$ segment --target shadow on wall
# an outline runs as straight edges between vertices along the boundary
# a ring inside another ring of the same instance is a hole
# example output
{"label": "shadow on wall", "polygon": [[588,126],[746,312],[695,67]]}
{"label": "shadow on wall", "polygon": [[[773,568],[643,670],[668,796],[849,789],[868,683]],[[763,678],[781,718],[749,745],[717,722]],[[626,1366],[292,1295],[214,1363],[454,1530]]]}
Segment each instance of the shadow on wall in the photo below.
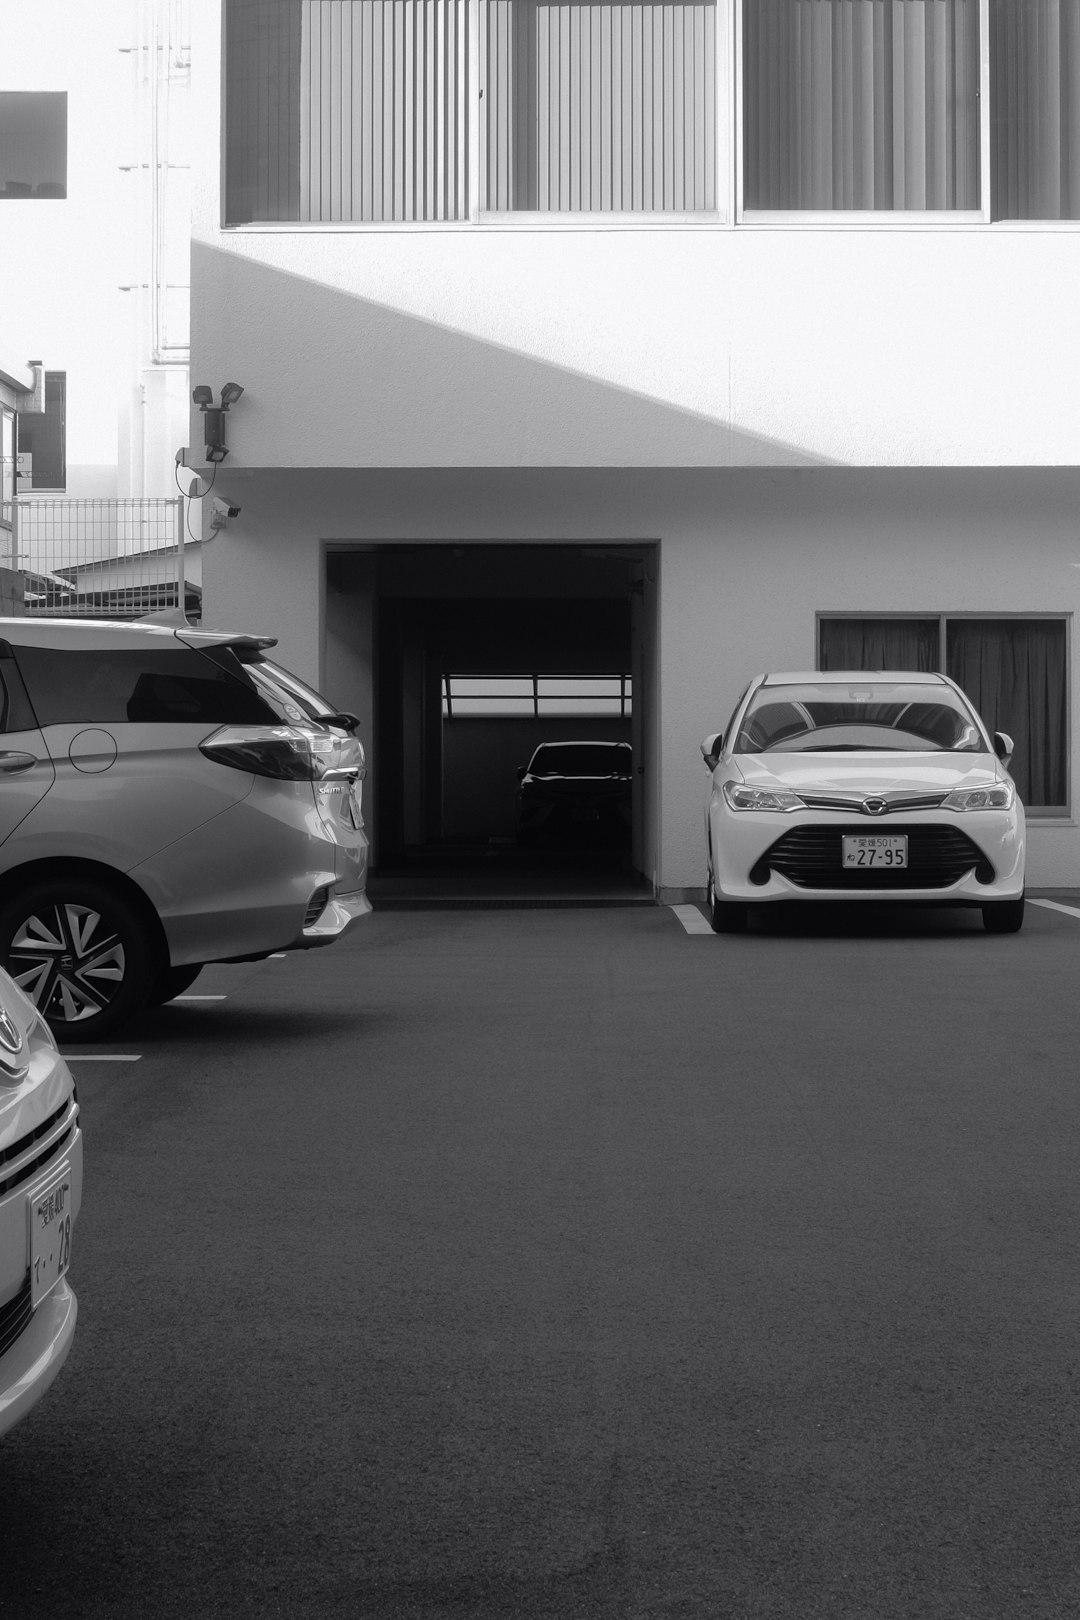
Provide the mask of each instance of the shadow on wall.
{"label": "shadow on wall", "polygon": [[[203,381],[241,374],[248,396],[230,427],[231,465],[290,466],[827,466],[826,459],[631,390],[244,257],[196,242],[192,262],[193,377]],[[258,448],[245,455],[245,441]]]}

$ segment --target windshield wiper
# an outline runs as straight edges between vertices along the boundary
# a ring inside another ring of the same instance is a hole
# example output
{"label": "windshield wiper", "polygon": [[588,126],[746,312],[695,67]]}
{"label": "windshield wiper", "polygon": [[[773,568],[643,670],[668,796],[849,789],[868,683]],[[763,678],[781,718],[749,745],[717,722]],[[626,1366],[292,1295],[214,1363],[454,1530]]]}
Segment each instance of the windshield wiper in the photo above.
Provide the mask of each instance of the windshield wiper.
{"label": "windshield wiper", "polygon": [[878,752],[882,751],[897,752],[910,751],[888,745],[831,744],[829,745],[810,745],[798,751],[805,752],[831,752],[864,751]]}

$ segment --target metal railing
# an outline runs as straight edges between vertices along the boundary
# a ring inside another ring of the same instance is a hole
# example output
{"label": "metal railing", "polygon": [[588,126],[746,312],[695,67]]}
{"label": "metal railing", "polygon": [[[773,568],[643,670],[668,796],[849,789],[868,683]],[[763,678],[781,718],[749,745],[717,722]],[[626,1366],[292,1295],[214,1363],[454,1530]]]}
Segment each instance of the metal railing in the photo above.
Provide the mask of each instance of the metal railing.
{"label": "metal railing", "polygon": [[190,617],[198,617],[202,593],[186,570],[183,499],[94,499],[43,497],[15,500],[0,507],[0,564],[22,578],[23,612],[28,616],[130,619],[183,602]]}

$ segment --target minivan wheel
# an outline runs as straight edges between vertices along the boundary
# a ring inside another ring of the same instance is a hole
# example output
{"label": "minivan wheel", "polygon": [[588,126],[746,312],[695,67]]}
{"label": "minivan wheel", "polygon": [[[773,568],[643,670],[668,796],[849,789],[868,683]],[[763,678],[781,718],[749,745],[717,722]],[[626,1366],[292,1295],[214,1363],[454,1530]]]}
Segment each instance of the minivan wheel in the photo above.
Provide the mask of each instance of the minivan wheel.
{"label": "minivan wheel", "polygon": [[0,962],[35,1004],[59,1040],[92,1041],[106,1035],[146,1004],[157,958],[151,934],[137,911],[126,899],[103,884],[75,877],[41,883],[27,888],[0,909]]}
{"label": "minivan wheel", "polygon": [[196,979],[201,972],[204,964],[199,963],[189,965],[167,968],[161,971],[151,986],[147,1001],[149,1006],[159,1006],[182,994]]}

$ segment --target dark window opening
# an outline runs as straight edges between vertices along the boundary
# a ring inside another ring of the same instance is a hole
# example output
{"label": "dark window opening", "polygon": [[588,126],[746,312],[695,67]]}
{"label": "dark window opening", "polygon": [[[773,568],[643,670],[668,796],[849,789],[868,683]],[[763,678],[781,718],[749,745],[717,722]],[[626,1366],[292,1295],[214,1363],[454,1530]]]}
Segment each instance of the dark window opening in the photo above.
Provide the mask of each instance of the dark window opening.
{"label": "dark window opening", "polygon": [[67,92],[20,92],[0,91],[0,198],[12,200],[41,199],[62,199],[67,197]]}
{"label": "dark window opening", "polygon": [[24,492],[29,489],[62,490],[66,489],[66,372],[45,372],[45,409],[43,413],[19,412],[18,421],[19,491]]}

